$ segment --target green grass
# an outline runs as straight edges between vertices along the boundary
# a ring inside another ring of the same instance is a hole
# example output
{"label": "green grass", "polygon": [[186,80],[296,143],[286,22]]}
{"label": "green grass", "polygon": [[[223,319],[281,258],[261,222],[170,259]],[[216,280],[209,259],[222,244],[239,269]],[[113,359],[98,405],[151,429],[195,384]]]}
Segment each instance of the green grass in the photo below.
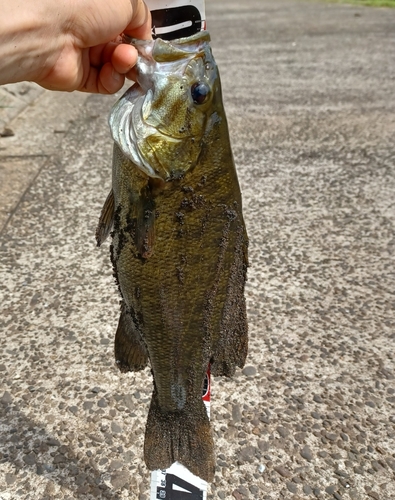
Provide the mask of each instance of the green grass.
{"label": "green grass", "polygon": [[380,7],[391,7],[395,8],[395,0],[329,0],[338,3],[346,3],[350,4],[367,6]]}

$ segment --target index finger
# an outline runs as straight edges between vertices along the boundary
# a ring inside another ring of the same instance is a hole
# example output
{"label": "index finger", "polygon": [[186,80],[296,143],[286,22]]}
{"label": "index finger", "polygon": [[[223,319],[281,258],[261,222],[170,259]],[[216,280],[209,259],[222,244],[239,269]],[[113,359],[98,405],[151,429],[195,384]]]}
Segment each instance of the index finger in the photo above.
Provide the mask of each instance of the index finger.
{"label": "index finger", "polygon": [[129,25],[125,28],[124,33],[127,35],[138,39],[147,40],[152,38],[151,31],[151,14],[147,6],[143,0],[131,0],[134,14],[133,19]]}

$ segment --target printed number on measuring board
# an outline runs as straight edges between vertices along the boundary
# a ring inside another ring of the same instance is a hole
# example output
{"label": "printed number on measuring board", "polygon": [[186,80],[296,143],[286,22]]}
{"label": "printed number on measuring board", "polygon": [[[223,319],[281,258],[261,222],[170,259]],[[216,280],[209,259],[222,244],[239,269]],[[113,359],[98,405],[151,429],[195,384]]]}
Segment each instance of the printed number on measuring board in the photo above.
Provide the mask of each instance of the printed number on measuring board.
{"label": "printed number on measuring board", "polygon": [[169,473],[168,471],[160,471],[165,474],[165,479],[161,479],[161,486],[157,487],[156,499],[163,500],[204,500],[204,491],[182,479],[177,475]]}

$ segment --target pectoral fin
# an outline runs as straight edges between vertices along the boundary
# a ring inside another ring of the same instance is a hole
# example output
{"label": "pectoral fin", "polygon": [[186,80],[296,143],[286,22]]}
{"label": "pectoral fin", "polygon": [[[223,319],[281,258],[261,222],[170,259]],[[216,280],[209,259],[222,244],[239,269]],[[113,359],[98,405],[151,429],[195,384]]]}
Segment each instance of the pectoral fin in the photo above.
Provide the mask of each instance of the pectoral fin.
{"label": "pectoral fin", "polygon": [[96,231],[96,239],[98,248],[104,242],[110,233],[113,225],[114,215],[114,199],[113,190],[111,189],[102,209],[100,216],[98,225]]}
{"label": "pectoral fin", "polygon": [[155,235],[155,216],[156,218],[155,204],[149,187],[147,185],[141,193],[140,201],[136,215],[136,236],[135,243],[139,254],[142,258],[146,259],[150,258],[154,251]]}

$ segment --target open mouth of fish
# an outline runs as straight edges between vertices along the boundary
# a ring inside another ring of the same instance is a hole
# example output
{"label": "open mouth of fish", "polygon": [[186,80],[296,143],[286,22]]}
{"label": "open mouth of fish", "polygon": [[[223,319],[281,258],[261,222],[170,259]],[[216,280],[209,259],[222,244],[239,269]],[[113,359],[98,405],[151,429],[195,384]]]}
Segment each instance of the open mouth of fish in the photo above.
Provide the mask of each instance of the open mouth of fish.
{"label": "open mouth of fish", "polygon": [[[110,114],[109,123],[113,139],[125,156],[129,159],[143,172],[150,177],[163,179],[145,157],[140,146],[143,142],[147,146],[149,136],[161,137],[168,143],[178,144],[188,139],[187,134],[180,138],[171,135],[150,125],[148,121],[154,94],[155,82],[154,74],[158,71],[159,66],[161,71],[172,73],[184,74],[185,69],[191,59],[201,52],[204,45],[210,38],[208,32],[201,32],[191,37],[175,40],[170,43],[161,39],[143,41],[139,40],[134,40],[124,36],[124,42],[133,44],[139,52],[137,67],[139,75],[138,82],[129,89],[114,106]],[[162,165],[153,148],[151,148],[153,156],[155,156],[162,171],[167,171],[166,167]]]}

